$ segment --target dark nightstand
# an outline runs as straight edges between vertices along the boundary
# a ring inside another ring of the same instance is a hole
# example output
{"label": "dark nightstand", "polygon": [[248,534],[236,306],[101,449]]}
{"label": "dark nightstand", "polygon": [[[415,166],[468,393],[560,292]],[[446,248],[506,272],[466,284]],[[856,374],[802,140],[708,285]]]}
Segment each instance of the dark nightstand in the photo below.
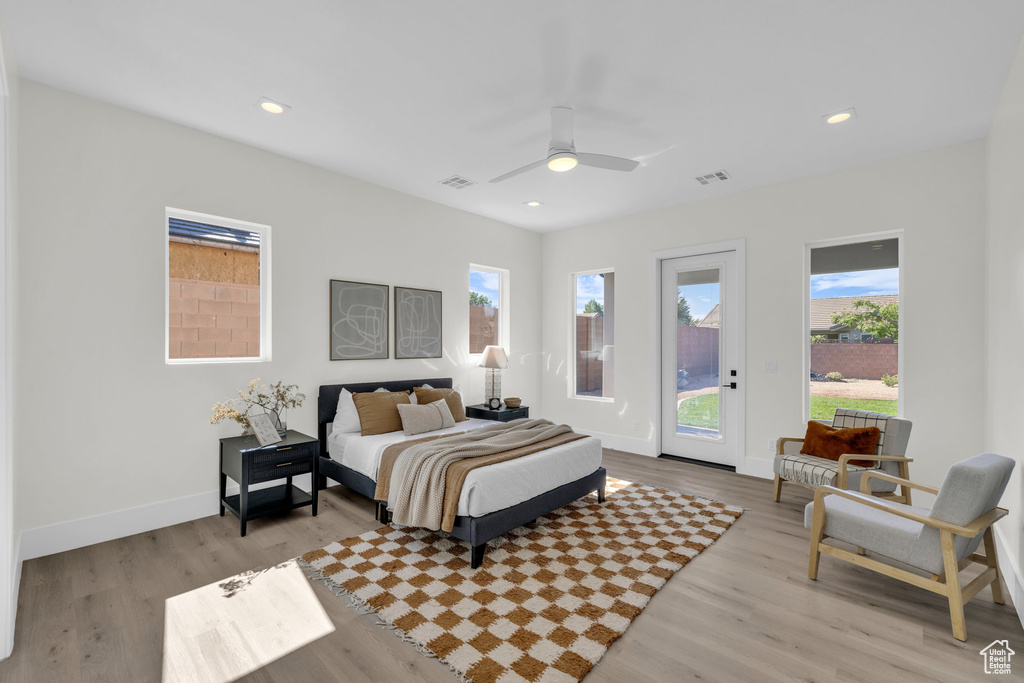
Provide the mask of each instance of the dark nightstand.
{"label": "dark nightstand", "polygon": [[[289,429],[282,442],[262,448],[254,435],[220,439],[220,515],[224,517],[226,508],[240,519],[241,536],[245,536],[247,520],[265,515],[311,505],[313,517],[317,514],[319,443],[317,439]],[[312,496],[292,484],[292,476],[307,473],[312,474]],[[226,482],[228,476],[240,484],[240,495],[226,497]],[[284,478],[284,484],[250,492],[248,486]]]}
{"label": "dark nightstand", "polygon": [[514,409],[503,406],[495,411],[483,404],[466,406],[466,417],[504,422],[521,418],[525,418],[529,417],[529,409],[526,405]]}

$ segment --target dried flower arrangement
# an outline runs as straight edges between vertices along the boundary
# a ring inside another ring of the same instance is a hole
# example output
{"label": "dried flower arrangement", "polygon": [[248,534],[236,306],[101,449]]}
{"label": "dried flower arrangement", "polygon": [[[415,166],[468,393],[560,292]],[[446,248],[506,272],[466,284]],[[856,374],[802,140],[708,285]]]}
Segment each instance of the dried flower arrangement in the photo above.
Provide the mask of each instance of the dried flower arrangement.
{"label": "dried flower arrangement", "polygon": [[288,408],[295,408],[301,406],[305,398],[304,394],[298,392],[298,385],[285,385],[280,381],[272,385],[260,384],[260,377],[249,382],[246,391],[238,390],[239,397],[216,403],[213,408],[213,414],[209,419],[211,424],[216,424],[226,419],[234,420],[243,427],[243,436],[250,433],[248,418],[260,409],[270,415],[275,424],[282,425],[284,411]]}

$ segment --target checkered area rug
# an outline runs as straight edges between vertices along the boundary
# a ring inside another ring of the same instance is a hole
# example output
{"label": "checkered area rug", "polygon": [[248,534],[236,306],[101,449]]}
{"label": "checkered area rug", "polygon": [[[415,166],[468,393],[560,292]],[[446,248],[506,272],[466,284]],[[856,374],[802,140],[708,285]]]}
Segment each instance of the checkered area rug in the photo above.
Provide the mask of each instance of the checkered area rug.
{"label": "checkered area rug", "polygon": [[660,488],[609,478],[605,504],[589,495],[489,543],[482,567],[470,570],[468,544],[439,532],[389,525],[303,555],[307,570],[336,593],[378,614],[382,622],[422,652],[447,664],[461,680],[476,683],[568,683],[581,680],[674,573],[718,539],[742,513],[741,508]]}

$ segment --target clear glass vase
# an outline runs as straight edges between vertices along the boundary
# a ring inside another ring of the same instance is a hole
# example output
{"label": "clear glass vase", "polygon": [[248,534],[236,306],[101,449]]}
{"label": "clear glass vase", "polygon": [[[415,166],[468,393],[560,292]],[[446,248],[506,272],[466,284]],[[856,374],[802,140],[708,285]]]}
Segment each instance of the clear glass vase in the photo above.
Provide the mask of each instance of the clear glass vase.
{"label": "clear glass vase", "polygon": [[285,437],[287,430],[287,408],[282,408],[277,411],[271,410],[267,411],[278,433],[282,438]]}

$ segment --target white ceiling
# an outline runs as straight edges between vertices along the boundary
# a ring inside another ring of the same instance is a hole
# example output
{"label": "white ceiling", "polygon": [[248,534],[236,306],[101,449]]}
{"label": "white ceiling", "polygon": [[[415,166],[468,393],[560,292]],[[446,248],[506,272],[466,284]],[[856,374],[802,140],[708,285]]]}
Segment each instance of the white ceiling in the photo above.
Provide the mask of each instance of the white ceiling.
{"label": "white ceiling", "polygon": [[[0,0],[0,19],[22,77],[223,136],[443,204],[542,232],[705,198],[982,137],[988,128],[1024,23],[1024,3],[1019,0],[854,0],[615,1],[373,0]],[[562,175],[540,168],[496,185],[487,180],[546,156],[551,106],[569,106],[575,110],[575,139],[578,150],[629,157],[643,162],[632,174],[581,167]],[[839,127],[825,127],[821,115],[856,106],[859,118]],[[253,106],[261,95],[291,105],[288,113],[274,117]],[[726,169],[734,179],[702,187],[694,176]],[[459,191],[437,184],[454,173],[480,183]],[[545,203],[536,209],[522,205],[533,198]]]}

